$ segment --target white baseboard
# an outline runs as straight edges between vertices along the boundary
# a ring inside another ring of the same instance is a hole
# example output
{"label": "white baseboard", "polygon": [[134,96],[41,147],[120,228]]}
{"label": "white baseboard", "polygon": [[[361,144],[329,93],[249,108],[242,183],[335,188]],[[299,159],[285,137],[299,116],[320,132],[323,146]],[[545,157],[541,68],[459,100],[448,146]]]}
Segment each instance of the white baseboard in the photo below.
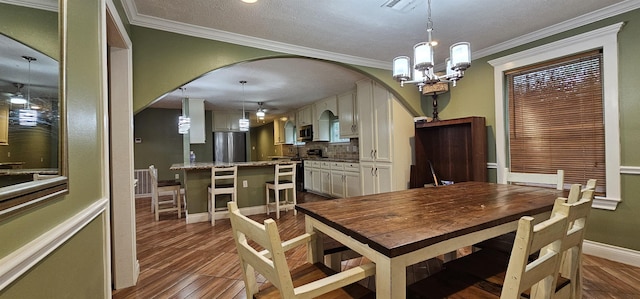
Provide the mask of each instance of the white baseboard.
{"label": "white baseboard", "polygon": [[60,224],[45,232],[37,238],[26,244],[17,250],[0,259],[0,290],[3,289],[29,270],[36,264],[42,260],[81,230],[98,216],[106,211],[109,206],[109,201],[106,197],[95,202],[90,206]]}
{"label": "white baseboard", "polygon": [[596,242],[587,240],[585,240],[583,244],[583,253],[625,264],[637,267],[640,267],[640,251],[636,251],[629,249]]}
{"label": "white baseboard", "polygon": [[209,212],[197,213],[189,214],[187,211],[186,219],[186,223],[188,224],[201,222],[205,222],[209,221]]}

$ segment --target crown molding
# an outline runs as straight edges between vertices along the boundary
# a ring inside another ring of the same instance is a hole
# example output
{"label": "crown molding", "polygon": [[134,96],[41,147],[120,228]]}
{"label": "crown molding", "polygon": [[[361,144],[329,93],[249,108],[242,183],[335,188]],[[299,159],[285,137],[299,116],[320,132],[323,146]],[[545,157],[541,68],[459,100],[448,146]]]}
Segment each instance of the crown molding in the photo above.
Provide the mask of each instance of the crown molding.
{"label": "crown molding", "polygon": [[335,61],[348,64],[352,64],[383,69],[391,69],[391,63],[387,61],[383,61],[326,51],[305,47],[259,38],[214,29],[155,17],[141,14],[137,10],[132,0],[125,0],[125,11],[132,25],[140,26],[174,33],[224,42],[266,50],[321,59]]}
{"label": "crown molding", "polygon": [[517,38],[513,39],[473,52],[472,55],[473,59],[480,58],[494,54],[532,42],[560,33],[611,17],[640,8],[640,0],[627,0],[580,16],[521,36]]}
{"label": "crown molding", "polygon": [[[176,33],[191,36],[246,46],[267,50],[352,64],[383,69],[391,69],[391,62],[364,58],[289,44],[213,29],[201,26],[192,25],[180,22],[172,21],[141,14],[137,10],[134,0],[123,0],[126,14],[132,25]],[[548,27],[471,53],[474,59],[481,58],[557,34],[636,9],[640,8],[640,0],[627,0]],[[439,65],[435,68],[439,69],[444,68],[444,64]]]}
{"label": "crown molding", "polygon": [[50,11],[54,12],[58,12],[58,5],[53,5],[41,3],[40,1],[17,0],[16,0],[0,0],[0,3],[4,3],[11,4],[19,6],[27,7],[37,9]]}

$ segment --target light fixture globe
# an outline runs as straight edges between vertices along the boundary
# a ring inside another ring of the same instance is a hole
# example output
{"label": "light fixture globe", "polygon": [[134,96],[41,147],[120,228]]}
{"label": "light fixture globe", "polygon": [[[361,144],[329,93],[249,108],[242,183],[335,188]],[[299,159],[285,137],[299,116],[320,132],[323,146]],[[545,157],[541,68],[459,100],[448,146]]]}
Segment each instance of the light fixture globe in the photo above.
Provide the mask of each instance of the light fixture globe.
{"label": "light fixture globe", "polygon": [[410,58],[407,56],[399,56],[393,59],[393,79],[399,82],[406,81],[411,79],[410,64]]}
{"label": "light fixture globe", "polygon": [[470,67],[471,63],[471,56],[470,43],[466,42],[458,42],[460,43],[453,44],[450,48],[450,54],[451,68],[456,71],[463,71]]}
{"label": "light fixture globe", "polygon": [[414,45],[414,69],[421,71],[425,71],[433,67],[434,63],[434,56],[433,49],[429,42],[424,42]]}

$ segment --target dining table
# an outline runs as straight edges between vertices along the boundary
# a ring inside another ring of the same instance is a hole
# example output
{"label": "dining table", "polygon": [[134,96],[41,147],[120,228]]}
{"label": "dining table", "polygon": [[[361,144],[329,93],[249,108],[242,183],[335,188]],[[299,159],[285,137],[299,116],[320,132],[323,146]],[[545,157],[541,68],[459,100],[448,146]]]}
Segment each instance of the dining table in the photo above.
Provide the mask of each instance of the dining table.
{"label": "dining table", "polygon": [[[296,210],[305,214],[305,228],[307,232],[320,232],[343,244],[376,264],[375,284],[377,298],[406,299],[406,267],[456,250],[516,230],[518,220],[523,216],[533,216],[538,222],[548,219],[556,198],[566,196],[566,192],[550,188],[477,182],[464,182],[443,186],[420,188],[361,196],[296,204]],[[323,261],[323,243],[320,236],[309,245],[307,260],[313,263]]]}

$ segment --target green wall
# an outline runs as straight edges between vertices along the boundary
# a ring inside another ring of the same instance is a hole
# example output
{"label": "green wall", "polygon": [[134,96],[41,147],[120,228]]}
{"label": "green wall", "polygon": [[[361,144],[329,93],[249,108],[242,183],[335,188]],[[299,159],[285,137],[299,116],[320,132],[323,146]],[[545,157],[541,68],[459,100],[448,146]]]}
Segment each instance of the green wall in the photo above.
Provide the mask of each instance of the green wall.
{"label": "green wall", "polygon": [[271,160],[267,157],[279,155],[276,150],[274,143],[274,127],[273,122],[257,127],[251,128],[251,161],[260,161]]}
{"label": "green wall", "polygon": [[[182,114],[181,110],[173,109],[147,108],[134,116],[134,138],[141,138],[142,142],[134,144],[134,169],[146,169],[153,164],[158,170],[158,175],[161,180],[174,178],[175,174],[183,175],[182,171],[174,171],[169,169],[172,164],[179,163],[183,163],[183,135],[179,134],[177,127],[178,117]],[[206,144],[191,144],[189,149],[194,151],[197,162],[211,162],[213,156],[212,115],[211,111],[206,111],[205,116]]]}
{"label": "green wall", "polygon": [[[103,122],[102,73],[103,69],[101,52],[105,47],[99,37],[103,31],[104,9],[103,3],[98,0],[68,0],[68,59],[67,103],[68,111],[69,194],[45,204],[20,213],[0,222],[0,257],[4,257],[53,228],[104,197],[102,179],[105,170],[103,166],[103,135],[101,128]],[[16,281],[0,292],[0,298],[97,298],[104,292],[107,270],[103,267],[106,255],[103,231],[103,213]],[[56,18],[43,18],[40,11],[25,12],[24,9],[2,4],[0,8],[0,28],[13,32],[18,39],[54,57],[59,54],[57,36],[48,36],[56,31]],[[17,13],[15,19],[4,15],[12,16]]]}

